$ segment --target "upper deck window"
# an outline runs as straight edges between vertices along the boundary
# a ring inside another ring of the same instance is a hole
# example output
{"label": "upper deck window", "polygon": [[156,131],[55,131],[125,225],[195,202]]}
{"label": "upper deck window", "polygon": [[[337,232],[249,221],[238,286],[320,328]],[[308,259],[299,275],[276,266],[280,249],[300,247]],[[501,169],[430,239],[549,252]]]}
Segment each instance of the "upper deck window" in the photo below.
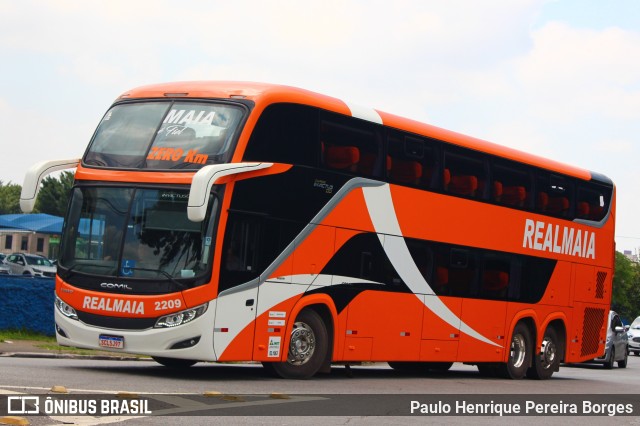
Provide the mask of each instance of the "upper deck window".
{"label": "upper deck window", "polygon": [[140,103],[126,103],[115,105],[109,110],[100,123],[84,159],[86,165],[112,168],[161,169],[188,169],[199,168],[207,164],[217,164],[226,162],[230,159],[232,152],[231,145],[243,115],[243,109],[232,105],[194,102],[142,102]]}

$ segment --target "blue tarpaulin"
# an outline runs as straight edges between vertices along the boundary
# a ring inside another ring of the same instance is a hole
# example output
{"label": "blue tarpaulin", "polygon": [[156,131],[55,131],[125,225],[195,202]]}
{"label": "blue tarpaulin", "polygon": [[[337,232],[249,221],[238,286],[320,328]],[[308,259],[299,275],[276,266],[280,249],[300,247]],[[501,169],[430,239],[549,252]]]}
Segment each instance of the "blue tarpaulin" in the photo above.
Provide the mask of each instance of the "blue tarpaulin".
{"label": "blue tarpaulin", "polygon": [[20,230],[24,230],[48,234],[61,234],[63,222],[64,218],[42,213],[38,213],[36,214],[14,214],[0,215],[0,229]]}

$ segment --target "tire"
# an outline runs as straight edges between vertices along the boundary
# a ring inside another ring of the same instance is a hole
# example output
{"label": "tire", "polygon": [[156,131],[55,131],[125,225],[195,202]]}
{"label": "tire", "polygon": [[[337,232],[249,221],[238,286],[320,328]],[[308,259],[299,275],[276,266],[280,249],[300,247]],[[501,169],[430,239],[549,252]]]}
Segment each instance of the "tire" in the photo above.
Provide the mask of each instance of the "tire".
{"label": "tire", "polygon": [[315,375],[323,365],[327,357],[329,346],[329,340],[326,326],[319,314],[310,309],[305,309],[299,314],[294,323],[290,337],[289,350],[287,356],[287,361],[274,363],[263,363],[268,370],[271,370],[281,377],[287,379],[308,379]]}
{"label": "tire", "polygon": [[530,332],[527,326],[522,323],[518,323],[514,328],[511,339],[509,357],[507,363],[499,364],[499,371],[501,376],[510,379],[522,379],[526,374],[528,369],[531,365],[532,355],[532,346]]}
{"label": "tire", "polygon": [[176,369],[180,369],[189,368],[199,361],[193,360],[181,359],[161,357],[152,357],[153,360],[162,365],[169,368]]}
{"label": "tire", "polygon": [[608,361],[604,363],[604,368],[608,369],[612,369],[614,365],[615,355],[615,350],[614,346],[611,346],[610,354],[609,359]]}
{"label": "tire", "polygon": [[619,368],[625,368],[627,367],[628,353],[629,352],[625,351],[623,359],[618,361],[617,362]]}
{"label": "tire", "polygon": [[550,378],[556,370],[558,371],[562,354],[560,342],[558,340],[556,332],[554,328],[548,328],[545,332],[541,347],[541,352],[533,357],[532,365],[527,371],[527,377],[540,380],[545,380]]}

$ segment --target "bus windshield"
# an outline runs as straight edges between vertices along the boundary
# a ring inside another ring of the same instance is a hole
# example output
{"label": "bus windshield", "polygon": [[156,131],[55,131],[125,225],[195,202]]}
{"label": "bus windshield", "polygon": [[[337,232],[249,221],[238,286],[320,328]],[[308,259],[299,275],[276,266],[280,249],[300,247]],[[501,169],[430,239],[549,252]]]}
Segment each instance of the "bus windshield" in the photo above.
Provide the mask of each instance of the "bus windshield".
{"label": "bus windshield", "polygon": [[[213,249],[212,236],[216,213],[210,213],[203,222],[190,222],[187,217],[188,189],[142,189],[142,188],[92,187],[74,187],[67,221],[63,232],[60,265],[62,273],[79,272],[85,274],[127,278],[136,278],[172,281],[203,276],[211,271],[210,263]],[[212,195],[208,212],[216,212],[217,197]]]}
{"label": "bus windshield", "polygon": [[232,153],[231,145],[243,115],[243,109],[238,106],[223,104],[187,102],[155,101],[157,102],[120,103],[114,106],[105,114],[97,129],[84,159],[84,164],[96,167],[138,169],[195,169],[210,164],[228,163]]}

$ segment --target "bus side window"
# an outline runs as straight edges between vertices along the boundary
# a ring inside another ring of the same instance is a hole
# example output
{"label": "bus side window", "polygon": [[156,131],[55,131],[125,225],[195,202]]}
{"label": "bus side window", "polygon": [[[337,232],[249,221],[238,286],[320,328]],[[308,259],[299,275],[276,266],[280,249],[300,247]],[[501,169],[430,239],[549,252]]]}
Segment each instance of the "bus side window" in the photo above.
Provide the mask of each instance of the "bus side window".
{"label": "bus side window", "polygon": [[507,296],[509,287],[511,280],[511,263],[509,258],[504,255],[489,253],[485,253],[483,257],[483,265],[481,278],[480,297],[495,300],[505,300]]}
{"label": "bus side window", "polygon": [[445,191],[458,196],[476,198],[485,198],[490,186],[487,183],[487,176],[484,158],[477,155],[468,150],[448,148],[445,154],[445,168],[450,175],[449,184],[444,186]]}
{"label": "bus side window", "polygon": [[382,147],[380,134],[381,126],[326,111],[321,114],[321,121],[319,129],[320,163],[324,168],[349,173],[356,173],[368,177],[378,177],[382,175],[384,166],[383,162]]}
{"label": "bus side window", "polygon": [[387,164],[387,172],[388,178],[391,183],[429,188],[434,185],[435,171],[437,164],[434,145],[429,140],[412,135],[393,131],[389,133],[387,140],[388,153]]}
{"label": "bus side window", "polygon": [[298,165],[317,166],[316,152],[318,117],[318,109],[301,105],[281,103],[268,106],[261,115],[252,134],[243,157],[243,161],[266,161]]}
{"label": "bus side window", "polygon": [[506,162],[500,162],[499,164],[495,164],[492,170],[493,190],[491,198],[495,203],[515,208],[524,208],[528,206],[531,193],[531,176],[529,172],[525,170],[523,171],[521,165],[514,164]]}
{"label": "bus side window", "polygon": [[605,188],[593,183],[580,183],[578,187],[577,195],[576,214],[576,218],[581,219],[598,221],[602,219],[608,210],[607,205],[607,198]]}
{"label": "bus side window", "polygon": [[230,215],[223,247],[221,271],[221,277],[219,285],[219,291],[221,291],[249,281],[257,276],[259,272],[258,263],[258,250],[260,239],[260,224],[256,219],[245,217],[238,215]]}
{"label": "bus side window", "polygon": [[476,272],[475,257],[471,251],[467,249],[451,247],[450,251],[448,277],[451,295],[461,297],[466,297],[471,295],[476,279]]}
{"label": "bus side window", "polygon": [[573,211],[572,207],[574,198],[573,195],[573,183],[567,178],[560,176],[551,174],[541,173],[536,182],[537,188],[537,197],[536,210],[541,213],[553,216],[565,218],[571,218]]}

